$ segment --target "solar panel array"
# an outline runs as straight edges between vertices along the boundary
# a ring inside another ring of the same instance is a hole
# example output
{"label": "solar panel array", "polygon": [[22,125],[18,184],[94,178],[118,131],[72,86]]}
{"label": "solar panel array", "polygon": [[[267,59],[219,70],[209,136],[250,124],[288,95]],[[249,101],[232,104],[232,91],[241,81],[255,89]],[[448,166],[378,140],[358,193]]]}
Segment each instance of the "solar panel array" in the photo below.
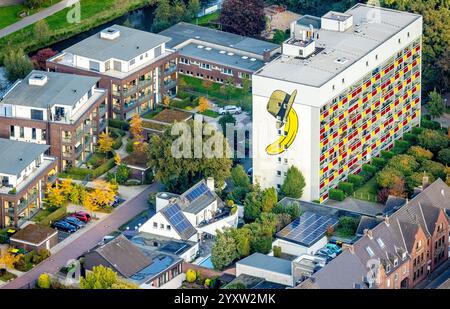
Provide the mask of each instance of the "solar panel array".
{"label": "solar panel array", "polygon": [[329,226],[335,226],[338,222],[338,218],[329,216],[324,216],[311,212],[306,212],[300,217],[295,220],[281,231],[277,233],[277,237],[281,238],[298,243],[305,246],[309,247],[316,242],[325,235],[326,231]]}
{"label": "solar panel array", "polygon": [[200,184],[187,194],[186,193],[186,198],[187,198],[190,203],[202,195],[207,192],[209,192],[209,188],[204,183],[200,183]]}
{"label": "solar panel array", "polygon": [[193,235],[197,231],[195,229],[182,212],[180,206],[175,203],[168,206],[162,209],[162,213],[173,227],[183,238],[187,239]]}

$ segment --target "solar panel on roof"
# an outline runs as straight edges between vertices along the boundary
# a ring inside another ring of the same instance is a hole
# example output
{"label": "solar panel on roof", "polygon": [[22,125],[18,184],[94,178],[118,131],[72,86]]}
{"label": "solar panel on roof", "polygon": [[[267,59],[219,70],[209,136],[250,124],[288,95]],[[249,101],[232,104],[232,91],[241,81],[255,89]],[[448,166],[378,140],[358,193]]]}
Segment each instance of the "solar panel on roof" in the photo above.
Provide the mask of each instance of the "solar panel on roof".
{"label": "solar panel on roof", "polygon": [[190,202],[194,201],[196,199],[206,192],[210,191],[209,190],[209,188],[203,183],[202,183],[196,187],[190,192],[186,195],[186,197],[189,201]]}
{"label": "solar panel on roof", "polygon": [[310,212],[305,212],[301,217],[295,220],[289,225],[278,233],[277,236],[292,241],[299,243],[303,245],[310,246],[324,236],[329,226],[334,226],[338,223],[338,219],[334,217],[322,216],[322,215]]}
{"label": "solar panel on roof", "polygon": [[177,232],[182,235],[191,232],[188,230],[192,229],[195,230],[191,224],[184,215],[181,210],[180,206],[176,203],[174,204],[168,205],[168,206],[162,209],[163,214],[165,215],[167,219]]}

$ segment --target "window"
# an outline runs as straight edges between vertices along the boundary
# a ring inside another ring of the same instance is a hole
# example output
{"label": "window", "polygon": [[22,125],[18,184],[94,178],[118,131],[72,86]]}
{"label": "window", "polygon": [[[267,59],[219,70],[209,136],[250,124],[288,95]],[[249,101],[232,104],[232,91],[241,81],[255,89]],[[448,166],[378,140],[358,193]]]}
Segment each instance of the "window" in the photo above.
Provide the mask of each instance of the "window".
{"label": "window", "polygon": [[388,278],[387,281],[387,286],[389,289],[390,285],[390,278]]}
{"label": "window", "polygon": [[45,140],[46,141],[47,140],[46,135],[46,131],[47,130],[43,129],[41,131],[41,140]]}
{"label": "window", "polygon": [[171,230],[171,226],[170,225],[166,225],[166,228],[169,232]]}
{"label": "window", "polygon": [[385,245],[381,238],[377,238],[377,242],[381,249],[382,247],[382,250],[385,246]]}
{"label": "window", "polygon": [[130,66],[134,65],[136,61],[134,60],[136,59],[132,59],[129,63]]}
{"label": "window", "polygon": [[397,267],[398,265],[398,259],[395,259],[394,262],[394,267]]}
{"label": "window", "polygon": [[343,77],[342,79],[342,84],[346,83],[345,82],[345,79]]}
{"label": "window", "polygon": [[100,72],[100,63],[95,61],[91,61],[90,59],[89,64],[89,68],[91,71]]}
{"label": "window", "polygon": [[157,228],[158,224],[155,222],[153,222],[153,228]]}
{"label": "window", "polygon": [[370,257],[373,257],[374,255],[374,253],[372,249],[368,246],[367,245],[366,250]]}
{"label": "window", "polygon": [[377,56],[376,54],[375,59],[378,60],[378,55]]}
{"label": "window", "polygon": [[161,46],[157,46],[159,47],[156,47],[154,51],[154,55],[155,57],[159,57],[161,54]]}
{"label": "window", "polygon": [[210,65],[206,63],[202,63],[201,62],[200,67],[204,69],[210,70]]}
{"label": "window", "polygon": [[10,135],[11,137],[15,137],[15,126],[11,125],[13,126],[10,126]]}
{"label": "window", "polygon": [[24,138],[24,127],[20,127],[20,138]]}
{"label": "window", "polygon": [[36,140],[36,128],[32,128],[32,139],[35,140]]}
{"label": "window", "polygon": [[284,161],[285,164],[288,164],[288,159],[285,158]]}
{"label": "window", "polygon": [[233,74],[233,71],[230,69],[224,68],[223,71],[224,74],[231,75]]}
{"label": "window", "polygon": [[40,110],[31,109],[31,119],[36,120],[43,120],[43,112],[44,111]]}
{"label": "window", "polygon": [[160,229],[164,229],[164,224],[161,223],[160,225]]}
{"label": "window", "polygon": [[281,175],[281,171],[277,171],[277,176],[280,177]]}

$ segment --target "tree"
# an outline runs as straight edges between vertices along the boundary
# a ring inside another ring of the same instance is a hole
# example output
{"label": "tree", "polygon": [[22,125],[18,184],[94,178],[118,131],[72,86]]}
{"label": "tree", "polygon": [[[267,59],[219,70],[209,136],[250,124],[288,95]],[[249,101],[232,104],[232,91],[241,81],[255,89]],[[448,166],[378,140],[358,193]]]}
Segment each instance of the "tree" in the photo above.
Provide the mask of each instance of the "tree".
{"label": "tree", "polygon": [[113,285],[118,282],[117,273],[110,268],[101,265],[99,266],[94,266],[92,272],[90,272],[84,277],[80,277],[80,289],[111,289]]}
{"label": "tree", "polygon": [[130,121],[130,132],[133,138],[133,149],[137,152],[143,152],[145,149],[146,144],[144,142],[144,131],[141,118],[138,114],[134,114]]}
{"label": "tree", "polygon": [[294,203],[290,203],[286,205],[284,205],[280,203],[279,203],[274,206],[274,207],[272,211],[276,214],[288,214],[292,220],[297,219],[295,218],[301,217],[300,216],[302,212],[299,205]]}
{"label": "tree", "polygon": [[390,188],[389,193],[394,196],[400,197],[404,197],[408,196],[405,194],[405,180],[402,178],[397,178],[393,183]]}
{"label": "tree", "polygon": [[444,100],[440,94],[435,90],[429,93],[428,110],[428,111],[432,118],[437,118],[443,115],[445,111],[445,105]]}
{"label": "tree", "polygon": [[234,78],[229,77],[224,80],[224,84],[222,85],[222,89],[226,96],[227,96],[228,100],[232,97],[231,96],[235,90],[235,83],[233,79]]}
{"label": "tree", "polygon": [[422,147],[418,146],[413,146],[408,150],[407,154],[412,156],[420,163],[425,160],[429,160],[432,159],[433,155],[434,154],[430,151]]}
{"label": "tree", "polygon": [[406,177],[405,182],[408,192],[412,193],[414,192],[414,188],[422,186],[423,182],[423,177],[428,177],[429,182],[433,182],[435,180],[434,176],[430,173],[424,172],[417,172],[415,173],[414,173],[410,176]]}
{"label": "tree", "polygon": [[8,80],[12,82],[16,81],[17,79],[21,79],[28,75],[33,69],[33,65],[31,61],[25,53],[20,49],[10,49],[5,52],[3,59],[3,62]]}
{"label": "tree", "polygon": [[264,0],[224,0],[220,14],[220,22],[224,30],[230,32],[245,36],[254,37],[259,37],[260,34],[265,28],[266,23],[264,9]]}
{"label": "tree", "polygon": [[223,130],[223,134],[226,135],[226,131],[227,125],[230,126],[234,126],[236,125],[236,121],[235,117],[231,114],[229,113],[227,113],[221,117],[218,121]]}
{"label": "tree", "polygon": [[106,155],[113,150],[113,146],[114,142],[113,138],[106,132],[104,132],[100,134],[98,142],[98,151],[105,154]]}
{"label": "tree", "polygon": [[211,80],[207,79],[204,79],[202,82],[202,86],[206,89],[207,97],[208,97],[209,90],[211,89],[213,84]]}
{"label": "tree", "polygon": [[69,199],[69,197],[72,191],[73,191],[73,187],[72,180],[71,178],[67,178],[61,181],[60,187],[62,194],[66,197],[64,198]]}
{"label": "tree", "polygon": [[198,128],[201,133],[203,149],[212,137],[217,143],[216,146],[223,149],[219,154],[210,157],[204,156],[205,148],[203,151],[200,158],[195,158],[195,148],[200,145],[195,145],[196,139],[189,135],[184,144],[180,147],[185,149],[176,148],[185,154],[180,157],[174,156],[174,152],[172,148],[180,140],[180,136],[172,135],[171,132],[173,126],[168,128],[162,135],[154,135],[151,140],[152,147],[148,147],[148,166],[154,170],[154,178],[164,184],[169,191],[176,193],[182,193],[192,186],[192,184],[202,179],[209,177],[214,178],[219,188],[223,186],[225,179],[229,177],[232,165],[232,160],[227,156],[230,152],[227,141],[220,131],[215,131],[212,136],[206,134],[206,128],[208,128],[208,124],[203,124],[192,120],[187,122],[189,133],[194,132],[194,127]]}
{"label": "tree", "polygon": [[400,181],[400,179],[403,179],[404,175],[399,171],[391,167],[386,167],[376,175],[376,181],[379,187],[384,188],[391,188],[395,183]]}
{"label": "tree", "polygon": [[129,178],[130,176],[131,170],[125,165],[122,164],[117,167],[116,175],[116,179],[119,185],[120,184],[125,184]]}
{"label": "tree", "polygon": [[273,208],[277,203],[278,202],[277,191],[273,188],[268,188],[262,191],[262,198],[261,208],[262,212],[267,212],[265,213],[271,212]]}
{"label": "tree", "polygon": [[46,68],[46,61],[57,54],[58,53],[50,48],[46,48],[38,51],[37,54],[32,57],[31,60],[33,64],[35,69],[40,70],[45,70]]}
{"label": "tree", "polygon": [[450,167],[450,148],[446,148],[441,150],[438,152],[438,158],[440,162],[446,165],[449,165]]}
{"label": "tree", "polygon": [[273,43],[281,45],[286,39],[287,38],[286,33],[280,30],[276,29],[273,37],[272,40]]}
{"label": "tree", "polygon": [[388,188],[381,188],[377,193],[377,200],[379,203],[386,204],[387,201],[389,197],[390,193]]}
{"label": "tree", "polygon": [[[250,241],[251,252],[258,252],[264,254],[268,254],[272,249],[273,233],[276,228],[273,226],[267,225],[260,222],[254,222],[248,225],[252,232],[251,243]],[[264,223],[270,223],[269,221]]]}
{"label": "tree", "polygon": [[442,149],[447,147],[448,143],[448,137],[444,134],[441,133],[441,132],[429,129],[424,129],[418,136],[418,144],[423,147],[433,152],[434,153],[436,153]]}
{"label": "tree", "polygon": [[410,175],[418,169],[420,165],[415,159],[413,156],[412,156],[404,154],[393,157],[389,162],[387,166],[401,172],[404,175],[408,176]]}
{"label": "tree", "polygon": [[189,0],[187,8],[187,18],[189,18],[191,20],[197,17],[198,14],[201,8],[201,5],[199,0]]}
{"label": "tree", "polygon": [[7,252],[5,253],[3,253],[0,257],[0,265],[4,266],[3,267],[3,268],[7,268],[14,269],[14,265],[21,259],[21,254],[15,255],[11,253]]}
{"label": "tree", "polygon": [[244,201],[244,217],[245,221],[253,221],[260,217],[262,210],[261,192],[258,187],[257,189],[247,194]]}
{"label": "tree", "polygon": [[49,36],[50,32],[49,27],[45,19],[40,19],[34,26],[34,31],[37,39],[40,40],[44,40]]}
{"label": "tree", "polygon": [[158,32],[170,26],[171,24],[172,12],[171,4],[170,6],[169,0],[158,0],[157,6],[154,13],[154,22],[152,27],[154,32]]}
{"label": "tree", "polygon": [[244,188],[249,189],[251,185],[250,180],[242,165],[237,165],[237,166],[233,168],[231,172],[231,176],[232,182],[235,187],[240,187]]}
{"label": "tree", "polygon": [[446,177],[445,170],[445,166],[441,163],[430,160],[424,160],[422,164],[420,170],[424,172],[427,172],[431,174],[436,178],[446,179],[444,178]]}
{"label": "tree", "polygon": [[40,289],[50,289],[51,287],[51,280],[49,274],[45,273],[43,273],[39,275],[37,285]]}
{"label": "tree", "polygon": [[215,269],[222,270],[233,262],[238,256],[235,240],[233,238],[230,233],[222,232],[218,232],[216,236],[216,240],[212,248],[211,253],[211,260],[213,265]]}
{"label": "tree", "polygon": [[170,107],[171,101],[169,96],[165,95],[163,98],[163,104],[166,108]]}
{"label": "tree", "polygon": [[249,255],[250,253],[250,243],[251,237],[252,235],[251,230],[246,227],[243,227],[239,229],[233,229],[233,237],[235,240],[236,248],[238,256],[239,260],[240,259]]}
{"label": "tree", "polygon": [[94,190],[87,194],[83,204],[89,210],[93,212],[106,207],[110,205],[114,201],[117,192],[115,187],[112,184],[101,179],[96,179],[93,184]]}
{"label": "tree", "polygon": [[190,283],[192,283],[196,281],[197,277],[197,273],[196,271],[192,269],[188,269],[186,272],[186,281]]}
{"label": "tree", "polygon": [[298,199],[302,197],[304,188],[306,184],[304,177],[300,170],[294,166],[291,166],[288,170],[285,178],[281,187],[281,195],[288,197],[294,198]]}
{"label": "tree", "polygon": [[201,97],[200,96],[199,101],[198,111],[201,113],[205,112],[209,107],[209,103],[208,99],[205,98],[205,97]]}
{"label": "tree", "polygon": [[117,165],[117,166],[121,164],[121,158],[119,154],[116,154],[114,157],[115,164]]}
{"label": "tree", "polygon": [[46,203],[51,206],[60,207],[64,204],[66,200],[62,191],[58,185],[55,185],[53,188],[49,183],[47,186],[47,195],[45,199]]}

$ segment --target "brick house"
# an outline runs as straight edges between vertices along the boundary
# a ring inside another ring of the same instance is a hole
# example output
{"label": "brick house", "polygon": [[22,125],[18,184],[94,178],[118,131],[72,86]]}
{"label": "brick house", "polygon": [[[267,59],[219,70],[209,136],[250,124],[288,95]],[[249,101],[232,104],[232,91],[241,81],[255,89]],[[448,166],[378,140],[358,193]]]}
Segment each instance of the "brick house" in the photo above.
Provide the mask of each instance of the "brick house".
{"label": "brick house", "polygon": [[58,243],[58,231],[54,229],[50,228],[46,226],[35,224],[29,224],[24,228],[13,235],[10,239],[10,245],[17,248],[23,248],[27,252],[35,250],[35,251],[39,252],[39,250],[45,249],[49,250]]}
{"label": "brick house", "polygon": [[108,106],[107,91],[96,86],[100,79],[96,77],[90,77],[59,73],[39,71],[32,71],[25,79],[16,83],[6,94],[0,102],[0,137],[31,143],[50,145],[49,154],[58,158],[59,170],[63,170],[70,166],[81,166],[93,152],[99,135],[102,131],[107,131],[108,119],[106,112]]}
{"label": "brick house", "polygon": [[300,284],[295,288],[322,288],[326,289],[341,288],[349,289],[358,288],[373,288],[388,289],[413,288],[448,259],[449,228],[450,188],[439,178],[402,207],[372,229],[367,229],[362,237],[352,245],[347,246],[343,253],[310,278]]}
{"label": "brick house", "polygon": [[166,44],[171,49],[176,50],[179,54],[178,69],[178,73],[218,83],[222,83],[227,79],[232,79],[235,85],[240,87],[244,78],[250,79],[253,73],[263,67],[265,63],[269,61],[281,52],[281,46],[272,43],[213,29],[199,26],[183,22],[177,24],[159,33],[172,39]]}
{"label": "brick house", "polygon": [[117,25],[114,25],[68,48],[59,54],[47,60],[47,70],[52,71],[99,77],[100,79],[99,86],[109,90],[108,98],[111,103],[108,110],[111,119],[129,119],[136,113],[144,113],[154,108],[156,104],[161,102],[163,95],[175,96],[177,87],[177,53],[166,48],[166,43],[171,39],[164,36]]}

